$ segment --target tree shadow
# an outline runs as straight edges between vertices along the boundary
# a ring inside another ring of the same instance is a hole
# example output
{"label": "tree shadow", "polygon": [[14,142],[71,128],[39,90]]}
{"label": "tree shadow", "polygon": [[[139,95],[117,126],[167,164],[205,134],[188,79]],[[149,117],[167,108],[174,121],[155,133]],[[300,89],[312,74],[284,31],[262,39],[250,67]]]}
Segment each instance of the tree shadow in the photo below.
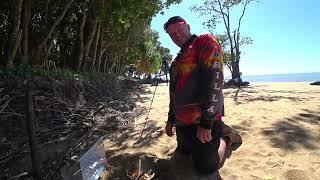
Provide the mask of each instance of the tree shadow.
{"label": "tree shadow", "polygon": [[140,136],[136,139],[136,141],[134,145],[136,147],[140,147],[149,146],[153,144],[154,143],[153,141],[161,137],[164,133],[164,131],[162,127],[157,127],[155,121],[151,121],[154,123],[151,123],[145,128],[140,132]]}
{"label": "tree shadow", "polygon": [[316,93],[314,94],[320,93],[320,90],[308,90],[306,93],[306,91],[290,90],[272,90],[265,89],[261,90],[262,92],[269,93],[278,93],[293,94],[311,94]]}
{"label": "tree shadow", "polygon": [[262,130],[262,133],[268,137],[273,145],[275,147],[287,150],[292,150],[290,151],[297,149],[300,145],[307,149],[319,149],[318,143],[320,138],[320,133],[316,134],[312,133],[309,129],[305,127],[302,123],[306,123],[310,125],[317,125],[320,132],[320,111],[306,110],[305,109],[306,113],[300,113],[289,118],[280,119],[278,122],[273,124],[272,127],[266,128]]}
{"label": "tree shadow", "polygon": [[[164,134],[164,131],[162,127],[157,126],[157,122],[154,120],[149,120],[145,122],[144,123],[133,126],[129,126],[120,128],[118,131],[119,133],[113,134],[115,135],[111,135],[107,138],[113,143],[110,147],[117,147],[118,150],[124,150],[128,148],[128,144],[123,143],[129,140],[132,141],[136,142],[133,144],[134,148],[148,147],[151,145]],[[137,131],[136,127],[140,127],[138,128],[142,130],[141,131]]]}
{"label": "tree shadow", "polygon": [[238,95],[241,89],[240,86],[235,93],[234,97],[234,101],[237,102],[238,102]]}
{"label": "tree shadow", "polygon": [[[143,129],[142,131],[138,131],[134,127],[128,128],[119,135],[112,137],[108,136],[113,145],[107,147],[112,147],[106,149],[106,165],[107,177],[104,179],[135,179],[129,176],[133,174],[137,174],[139,167],[139,160],[141,164],[140,168],[142,173],[145,173],[150,175],[155,174],[153,179],[164,180],[197,180],[203,178],[194,169],[190,156],[181,154],[170,149],[162,153],[169,158],[160,158],[153,154],[141,152],[142,153],[120,153],[128,148],[147,148],[154,144],[164,133],[162,127],[157,126],[157,121],[153,120],[149,120],[139,125],[138,129]],[[130,147],[125,143],[127,140],[134,141],[134,144]],[[210,175],[211,179],[215,179],[215,174]]]}
{"label": "tree shadow", "polygon": [[146,174],[153,179],[158,180],[190,180],[209,179],[216,180],[215,173],[210,175],[206,176],[201,175],[196,172],[193,167],[190,156],[185,155],[174,152],[170,154],[168,159],[160,158],[153,154],[139,153],[131,154],[125,153],[125,154],[109,156],[106,160],[107,172],[107,176],[103,179],[137,179],[138,174]]}
{"label": "tree shadow", "polygon": [[242,125],[231,125],[231,128],[237,131],[241,135],[246,134],[244,133],[250,131],[250,125],[246,125],[240,124]]}
{"label": "tree shadow", "polygon": [[[283,100],[288,100],[294,102],[299,102],[307,100],[307,98],[297,97],[299,96],[294,96],[294,95],[302,92],[288,91],[278,91],[268,90],[264,90],[261,92],[247,88],[241,88],[236,91],[234,96],[233,99],[236,104],[243,104],[251,102],[260,101],[269,102],[273,102]],[[275,93],[287,93],[284,95],[271,95]],[[306,93],[310,93],[308,92],[303,92]]]}
{"label": "tree shadow", "polygon": [[[130,179],[128,175],[129,172],[134,170],[135,167],[138,167],[137,163],[139,159],[143,159],[143,167],[145,171],[148,168],[153,170],[158,168],[153,168],[156,164],[152,161],[150,161],[150,158],[156,158],[155,155],[151,156],[148,154],[143,153],[137,153],[133,154],[123,153],[119,155],[119,153],[124,152],[128,152],[128,150],[132,149],[132,152],[137,152],[133,149],[137,148],[137,151],[139,152],[139,148],[143,149],[151,146],[159,137],[163,135],[164,132],[161,127],[157,127],[156,121],[149,120],[137,126],[130,125],[130,126],[118,128],[116,133],[105,134],[104,138],[102,140],[103,150],[101,151],[105,154],[106,162],[106,169],[111,176],[105,179]],[[95,161],[89,161],[90,163],[87,169],[80,166],[78,162],[73,162],[68,166],[64,167],[63,173],[64,177],[71,177],[68,179],[77,179],[77,177],[83,173],[88,170],[89,166],[95,167]],[[91,152],[90,157],[95,157],[98,149]],[[141,132],[140,129],[144,129]]]}
{"label": "tree shadow", "polygon": [[141,94],[145,95],[147,94],[151,94],[154,92],[152,91],[148,88],[144,86],[141,87],[137,88],[133,91],[132,90],[131,95],[130,97],[133,101],[138,102],[144,103],[148,101],[150,101],[151,98],[149,97],[141,96]]}
{"label": "tree shadow", "polygon": [[[142,103],[151,102],[152,97],[155,92],[156,94],[156,96],[166,95],[166,92],[161,94],[158,94],[158,90],[157,92],[156,89],[151,89],[145,86],[143,87],[145,88],[141,88],[136,91],[134,91],[134,93],[132,95],[131,99],[135,101],[135,102],[139,102]],[[159,86],[154,88],[160,88],[160,86],[167,86],[164,84],[160,84],[156,86]],[[143,94],[144,96],[142,96],[140,95]],[[150,96],[146,96],[144,95],[148,95]],[[150,86],[152,86],[151,84]]]}

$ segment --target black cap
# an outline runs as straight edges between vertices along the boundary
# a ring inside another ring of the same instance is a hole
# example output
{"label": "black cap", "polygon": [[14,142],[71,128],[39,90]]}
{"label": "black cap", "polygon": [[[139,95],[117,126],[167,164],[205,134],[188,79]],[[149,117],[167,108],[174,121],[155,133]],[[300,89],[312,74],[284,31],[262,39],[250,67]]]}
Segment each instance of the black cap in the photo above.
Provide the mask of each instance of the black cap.
{"label": "black cap", "polygon": [[179,16],[174,16],[170,18],[164,25],[164,30],[167,31],[168,26],[174,23],[180,22],[185,23],[187,22],[181,17]]}

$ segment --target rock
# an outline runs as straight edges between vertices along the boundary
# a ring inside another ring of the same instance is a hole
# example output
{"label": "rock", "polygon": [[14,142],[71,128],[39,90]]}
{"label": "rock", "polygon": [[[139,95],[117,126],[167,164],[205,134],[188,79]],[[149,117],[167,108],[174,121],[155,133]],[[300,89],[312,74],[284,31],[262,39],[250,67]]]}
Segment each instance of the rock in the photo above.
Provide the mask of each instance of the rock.
{"label": "rock", "polygon": [[315,81],[317,82],[310,83],[310,85],[320,85],[320,81]]}
{"label": "rock", "polygon": [[234,87],[232,88],[237,87],[245,87],[249,86],[250,83],[246,81],[242,81],[238,82],[236,80],[232,79],[228,80],[230,81],[224,82],[224,88],[227,88]]}

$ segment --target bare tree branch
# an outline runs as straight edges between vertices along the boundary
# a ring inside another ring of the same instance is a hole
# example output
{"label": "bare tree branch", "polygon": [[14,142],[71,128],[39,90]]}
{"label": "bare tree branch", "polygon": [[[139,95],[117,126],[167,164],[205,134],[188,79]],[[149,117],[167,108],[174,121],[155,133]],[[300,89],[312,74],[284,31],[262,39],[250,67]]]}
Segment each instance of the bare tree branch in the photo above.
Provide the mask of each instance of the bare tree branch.
{"label": "bare tree branch", "polygon": [[229,19],[229,9],[227,12],[228,14],[224,13],[223,10],[220,0],[218,0],[220,11],[221,11],[223,16],[222,15],[225,26],[227,29],[228,30],[230,26]]}
{"label": "bare tree branch", "polygon": [[242,12],[242,13],[239,19],[237,31],[239,32],[240,30],[241,21],[245,13],[246,9],[247,6],[250,1],[251,0],[246,0],[244,4],[244,6]]}

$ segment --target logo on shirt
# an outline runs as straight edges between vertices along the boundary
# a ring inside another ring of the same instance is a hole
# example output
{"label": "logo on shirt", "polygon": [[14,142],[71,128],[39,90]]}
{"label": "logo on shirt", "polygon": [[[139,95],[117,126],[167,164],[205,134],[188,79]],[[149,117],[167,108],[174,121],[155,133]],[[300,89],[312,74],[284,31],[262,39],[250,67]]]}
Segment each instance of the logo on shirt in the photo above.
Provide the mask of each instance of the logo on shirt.
{"label": "logo on shirt", "polygon": [[221,69],[221,66],[220,62],[216,61],[214,61],[214,65],[213,68]]}

